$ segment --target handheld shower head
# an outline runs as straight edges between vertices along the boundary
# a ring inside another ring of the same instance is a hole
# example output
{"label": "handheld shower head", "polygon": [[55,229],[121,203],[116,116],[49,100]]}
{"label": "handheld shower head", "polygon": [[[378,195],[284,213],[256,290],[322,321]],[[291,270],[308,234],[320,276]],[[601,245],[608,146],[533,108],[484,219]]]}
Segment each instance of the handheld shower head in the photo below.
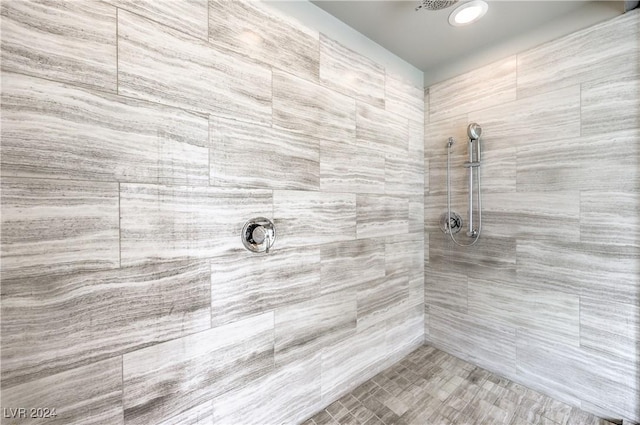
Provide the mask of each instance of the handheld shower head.
{"label": "handheld shower head", "polygon": [[482,129],[480,125],[476,123],[472,123],[468,125],[467,134],[468,132],[468,137],[472,140],[478,140],[480,137],[482,133]]}

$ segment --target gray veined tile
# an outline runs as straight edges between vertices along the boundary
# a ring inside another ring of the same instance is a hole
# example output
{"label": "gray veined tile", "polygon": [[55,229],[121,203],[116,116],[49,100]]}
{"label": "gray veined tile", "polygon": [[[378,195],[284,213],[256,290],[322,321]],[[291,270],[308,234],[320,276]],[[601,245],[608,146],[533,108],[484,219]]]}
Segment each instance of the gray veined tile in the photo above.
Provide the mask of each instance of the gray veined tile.
{"label": "gray veined tile", "polygon": [[317,81],[319,72],[319,32],[307,27],[265,3],[245,0],[235,1],[214,0],[209,2],[209,41],[214,44],[258,60],[306,79]]}
{"label": "gray veined tile", "polygon": [[221,52],[206,42],[125,11],[121,9],[118,14],[118,89],[120,94],[183,108],[204,113],[211,113],[228,118],[268,124],[271,119],[271,71],[268,67]]}
{"label": "gray veined tile", "polygon": [[532,330],[544,335],[549,339],[576,346],[580,346],[580,331],[579,318],[580,314],[579,299],[578,294],[569,294],[551,289],[538,289],[535,285],[517,283],[515,270],[504,273],[497,273],[492,277],[481,278],[470,275],[468,281],[468,315],[477,317],[519,329]]}
{"label": "gray veined tile", "polygon": [[580,343],[583,348],[587,348],[596,352],[604,352],[625,359],[631,363],[637,362],[640,355],[640,309],[637,304],[613,302],[603,302],[597,298],[581,297],[580,302]]}
{"label": "gray veined tile", "polygon": [[2,317],[3,362],[2,385],[7,387],[48,376],[164,341],[210,328],[210,279],[208,263],[168,263],[95,272],[57,274],[39,278],[3,279]]}
{"label": "gray veined tile", "polygon": [[383,250],[382,241],[376,238],[362,239],[321,245],[321,293],[325,294],[356,289],[367,282],[385,276],[385,254]]}
{"label": "gray veined tile", "polygon": [[518,238],[549,239],[578,242],[581,238],[580,227],[580,193],[576,191],[567,192],[559,191],[557,192],[525,192],[489,193],[484,194],[482,200],[483,213],[482,217],[483,232],[496,236]]}
{"label": "gray veined tile", "polygon": [[424,232],[425,222],[425,211],[424,207],[425,201],[425,196],[413,196],[409,198],[409,233],[413,233],[412,234]]}
{"label": "gray veined tile", "polygon": [[431,122],[481,109],[503,104],[516,99],[516,56],[509,57],[472,71],[439,83],[432,85],[429,89],[430,115],[429,120]]}
{"label": "gray veined tile", "polygon": [[219,325],[289,305],[305,301],[317,296],[320,290],[320,248],[281,248],[277,238],[270,254],[257,254],[244,250],[234,250],[223,256],[217,256],[210,260],[211,266],[211,319],[213,326]]}
{"label": "gray veined tile", "polygon": [[399,273],[368,282],[360,287],[357,294],[357,315],[358,327],[365,328],[390,318],[395,315],[409,308],[422,303],[422,299],[414,300],[409,295],[409,277],[408,273]]}
{"label": "gray veined tile", "polygon": [[384,325],[387,333],[385,338],[386,346],[395,351],[399,351],[406,347],[414,347],[421,346],[424,341],[424,308],[423,304],[419,304],[408,309],[388,319]]}
{"label": "gray veined tile", "polygon": [[514,328],[502,325],[475,317],[434,306],[429,306],[429,340],[431,344],[463,359],[491,370],[500,371],[503,376],[514,376],[516,369],[516,333]]}
{"label": "gray veined tile", "polygon": [[354,51],[321,33],[320,38],[320,80],[323,84],[332,89],[355,98],[360,101],[380,107],[385,107],[385,71],[383,67],[370,59]]}
{"label": "gray veined tile", "polygon": [[385,109],[399,116],[407,118],[411,121],[414,121],[422,126],[425,118],[425,98],[424,89],[415,85],[401,76],[392,74],[387,71],[385,74],[385,82],[384,86],[385,92]]}
{"label": "gray veined tile", "polygon": [[423,292],[424,288],[424,265],[425,235],[421,232],[411,234],[404,234],[384,237],[385,266],[386,276],[388,277],[402,274],[406,274],[409,279],[409,294],[412,298],[411,302],[417,302],[422,303],[424,298]]}
{"label": "gray veined tile", "polygon": [[640,195],[636,193],[626,192],[600,191],[601,192],[581,191],[580,196],[580,238],[581,242],[604,243],[616,245],[628,245],[640,248],[640,218],[637,213],[640,209]]}
{"label": "gray veined tile", "polygon": [[100,182],[2,178],[2,279],[35,277],[57,272],[118,268],[119,264],[118,199],[118,183]]}
{"label": "gray veined tile", "polygon": [[465,147],[465,142],[468,141],[467,130],[468,123],[467,114],[463,114],[457,116],[435,121],[431,121],[425,125],[424,144],[425,142],[425,159],[429,159],[434,155],[446,155],[447,149],[448,138],[453,137],[455,142]]}
{"label": "gray veined tile", "polygon": [[637,289],[640,279],[638,275],[637,260],[640,253],[638,247],[603,244],[577,243],[554,241],[518,241],[517,248],[518,262],[517,266],[518,282],[523,285],[528,285],[541,289],[550,289],[599,299],[604,302],[636,303],[640,297]]}
{"label": "gray veined tile", "polygon": [[320,374],[321,366],[320,355],[289,364],[285,367],[276,369],[271,373],[242,388],[228,392],[214,399],[213,404],[214,412],[213,423],[222,425],[237,424],[249,425],[280,424],[294,425],[299,423],[322,407],[321,400],[321,378]]}
{"label": "gray veined tile", "polygon": [[384,193],[385,187],[385,154],[379,151],[356,145],[352,142],[342,142],[323,140],[320,143],[320,187],[322,191],[348,192],[355,193]]}
{"label": "gray veined tile", "polygon": [[575,85],[570,87],[517,100],[474,112],[468,115],[469,122],[475,122],[480,124],[483,130],[481,140],[485,151],[499,150],[508,147],[517,147],[533,145],[540,141],[557,140],[561,143],[567,139],[579,136],[581,123],[580,118],[580,85]]}
{"label": "gray veined tile", "polygon": [[190,0],[178,2],[170,0],[106,0],[106,2],[125,10],[132,12],[172,28],[202,39],[207,39],[207,32],[208,0]]}
{"label": "gray veined tile", "polygon": [[3,3],[1,8],[2,24],[2,69],[99,89],[105,91],[115,92],[117,88],[116,37],[116,8],[98,1],[85,1],[72,6],[66,1],[8,1]]}
{"label": "gray veined tile", "polygon": [[287,129],[304,137],[341,142],[350,142],[355,140],[356,130],[356,103],[352,98],[316,84],[280,71],[273,71],[273,126]]}
{"label": "gray veined tile", "polygon": [[247,220],[254,217],[263,216],[268,218],[272,217],[272,192],[267,190],[249,190],[191,186],[175,186],[132,184],[121,184],[120,205],[121,256],[123,265],[134,264],[156,261],[168,261],[180,259],[208,258],[242,248],[240,237],[242,227]]}
{"label": "gray veined tile", "polygon": [[408,232],[409,219],[408,215],[409,211],[409,207],[408,196],[357,195],[357,238],[378,237],[404,233]]}
{"label": "gray veined tile", "polygon": [[356,194],[300,191],[273,191],[273,207],[275,222],[278,233],[278,246],[287,247],[314,245],[356,239]]}
{"label": "gray veined tile", "polygon": [[424,294],[425,304],[429,306],[433,306],[452,311],[463,313],[467,313],[468,293],[468,279],[467,275],[455,271],[455,269],[446,267],[441,269],[429,266],[425,268],[425,285]]}
{"label": "gray veined tile", "polygon": [[[8,388],[3,388],[2,397],[2,405],[6,408],[27,408],[27,418],[8,420],[4,414],[2,423],[11,424],[15,423],[33,425],[45,423],[56,425],[89,425],[110,424],[123,425],[122,390],[122,357],[117,357],[67,371],[54,375]],[[29,414],[32,409],[40,408],[55,409],[56,416],[45,419],[37,417],[32,418]]]}
{"label": "gray veined tile", "polygon": [[628,130],[597,135],[579,137],[575,135],[560,141],[537,143],[519,146],[517,150],[517,191],[548,191],[571,190],[606,191],[634,191],[640,189],[640,170],[637,165],[640,154],[640,130]]}
{"label": "gray veined tile", "polygon": [[275,366],[282,366],[288,363],[313,357],[325,347],[336,343],[355,333],[358,308],[356,292],[348,290],[325,295],[299,303],[281,307],[275,310]]}
{"label": "gray veined tile", "polygon": [[253,188],[292,189],[318,190],[320,186],[320,143],[284,129],[210,116],[210,136],[212,148],[210,156],[211,168],[211,185]]}
{"label": "gray veined tile", "polygon": [[582,85],[581,109],[582,135],[602,134],[609,132],[630,129],[640,129],[640,106],[638,100],[640,96],[640,56],[637,63],[639,74],[635,79],[624,78],[594,83],[586,83]]}
{"label": "gray veined tile", "polygon": [[402,154],[407,152],[409,145],[409,121],[405,118],[397,116],[383,109],[360,102],[357,103],[356,132],[357,142],[359,146],[364,146],[387,153]]}
{"label": "gray veined tile", "polygon": [[640,13],[633,11],[618,17],[576,32],[527,51],[518,55],[518,97],[531,96],[547,90],[552,90],[602,78],[611,78],[612,74],[620,77],[638,75],[639,50],[637,41],[640,37]]}
{"label": "gray veined tile", "polygon": [[85,89],[19,74],[2,73],[3,90],[2,95],[3,112],[2,175],[8,176],[141,182],[208,184],[208,134],[206,118],[178,109]]}
{"label": "gray veined tile", "polygon": [[424,194],[424,160],[422,152],[412,151],[408,151],[401,154],[387,154],[385,160],[385,194],[392,195],[400,195],[407,194],[415,196]]}
{"label": "gray veined tile", "polygon": [[213,409],[211,400],[203,403],[180,413],[158,423],[158,425],[213,425]]}
{"label": "gray veined tile", "polygon": [[273,313],[271,312],[149,347],[123,355],[123,396],[125,424],[145,424],[154,423],[164,418],[179,414],[229,391],[245,386],[273,370]]}

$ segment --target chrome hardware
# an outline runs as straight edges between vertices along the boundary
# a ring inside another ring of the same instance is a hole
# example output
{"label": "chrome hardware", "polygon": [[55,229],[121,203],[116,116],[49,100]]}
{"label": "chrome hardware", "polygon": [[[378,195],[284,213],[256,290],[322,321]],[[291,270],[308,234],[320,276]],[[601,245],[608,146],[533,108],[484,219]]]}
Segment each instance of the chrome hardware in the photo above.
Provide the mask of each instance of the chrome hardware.
{"label": "chrome hardware", "polygon": [[247,221],[243,227],[241,237],[243,244],[247,250],[254,252],[264,252],[268,254],[275,241],[276,236],[275,227],[272,221],[263,217],[258,217]]}
{"label": "chrome hardware", "polygon": [[461,229],[463,225],[463,221],[460,215],[452,211],[451,216],[446,212],[440,215],[440,227],[443,233],[447,234],[451,232],[457,234]]}

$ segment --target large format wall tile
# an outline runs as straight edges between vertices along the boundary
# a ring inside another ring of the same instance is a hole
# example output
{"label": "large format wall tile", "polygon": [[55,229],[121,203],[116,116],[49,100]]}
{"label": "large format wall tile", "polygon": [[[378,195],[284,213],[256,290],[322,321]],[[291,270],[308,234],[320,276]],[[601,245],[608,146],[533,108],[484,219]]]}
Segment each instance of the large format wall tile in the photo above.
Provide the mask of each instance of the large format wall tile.
{"label": "large format wall tile", "polygon": [[209,41],[214,44],[255,59],[296,75],[310,80],[317,81],[319,72],[319,32],[299,24],[293,18],[281,14],[276,9],[269,6],[267,2],[262,2],[242,0],[237,1],[213,0],[209,2]]}
{"label": "large format wall tile", "polygon": [[69,272],[83,270],[115,268],[119,266],[118,199],[118,184],[98,182],[3,178],[1,199],[2,209],[2,279],[25,278],[44,275],[54,272]]}
{"label": "large format wall tile", "polygon": [[306,137],[345,142],[355,140],[356,126],[356,107],[353,99],[321,86],[280,71],[273,71],[273,126],[287,129]]}
{"label": "large format wall tile", "polygon": [[[413,305],[424,302],[424,290],[425,272],[424,268],[425,236],[421,232],[412,234],[403,234],[385,237],[385,268],[386,276],[390,279],[394,276],[406,275],[408,277],[409,303]],[[428,234],[426,238],[428,244]]]}
{"label": "large format wall tile", "polygon": [[385,236],[408,232],[408,213],[409,206],[407,197],[397,196],[357,195],[357,238],[378,237]]}
{"label": "large format wall tile", "polygon": [[2,56],[2,69],[95,88],[106,91],[115,92],[117,83],[116,44],[116,8],[98,1],[83,1],[71,6],[67,1],[4,1],[1,6]]}
{"label": "large format wall tile", "polygon": [[166,420],[157,423],[157,425],[212,425],[213,421],[213,408],[211,400],[201,404],[180,413],[180,414],[173,416]]}
{"label": "large format wall tile", "polygon": [[210,279],[208,263],[168,263],[97,272],[51,275],[36,279],[3,280],[2,316],[3,362],[2,385],[7,387],[57,373],[163,341],[210,328]]}
{"label": "large format wall tile", "polygon": [[[616,131],[640,128],[640,71],[640,65],[638,65],[638,77],[633,79],[625,78],[595,83],[587,83],[582,85],[581,107],[582,135],[601,134]],[[637,62],[640,63],[640,55]],[[640,27],[640,21],[637,26]]]}
{"label": "large format wall tile", "polygon": [[50,409],[55,409],[56,416],[48,418],[29,418],[9,420],[3,415],[2,424],[10,425],[15,424],[35,425],[45,423],[55,425],[93,425],[108,424],[123,425],[122,388],[122,361],[121,356],[111,359],[84,366],[13,387],[9,389],[3,387],[2,396],[2,404],[5,409],[26,408],[29,415],[31,409],[45,408]]}
{"label": "large format wall tile", "polygon": [[324,406],[321,402],[321,363],[319,354],[308,359],[302,360],[277,369],[272,373],[260,378],[252,385],[228,392],[214,399],[213,404],[214,413],[213,424],[220,425],[240,424],[245,425],[283,424],[290,425],[298,424]]}
{"label": "large format wall tile", "polygon": [[512,56],[475,70],[434,85],[429,88],[430,114],[429,121],[435,121],[461,114],[502,104],[516,99],[516,57]]}
{"label": "large format wall tile", "polygon": [[640,12],[635,10],[616,18],[563,37],[517,55],[518,67],[518,97],[531,96],[546,91],[602,78],[609,78],[613,75],[621,77],[638,74],[639,51],[637,41],[640,37]]}
{"label": "large format wall tile", "polygon": [[275,366],[281,366],[293,361],[311,357],[321,351],[323,347],[332,345],[354,334],[356,330],[356,316],[359,312],[355,291],[342,291],[276,309],[275,314]]}
{"label": "large format wall tile", "polygon": [[310,192],[296,191],[274,191],[273,200],[274,219],[277,228],[278,246],[286,247],[311,245],[355,239],[356,235],[356,198],[355,194],[341,193]]}
{"label": "large format wall tile", "polygon": [[244,386],[273,369],[273,312],[254,317],[160,344],[123,355],[123,374],[124,388],[123,399],[125,424],[149,424],[180,413],[226,392]]}
{"label": "large format wall tile", "polygon": [[385,107],[385,72],[384,68],[371,60],[349,49],[333,39],[321,34],[320,39],[320,80],[324,85],[364,102],[381,107]]}
{"label": "large format wall tile", "polygon": [[17,74],[2,73],[3,88],[2,97],[3,113],[2,174],[6,176],[62,178],[66,179],[115,180],[134,182],[208,184],[208,134],[206,118],[178,109],[94,91],[90,91],[64,84]]}
{"label": "large format wall tile", "polygon": [[438,307],[442,309],[463,313],[467,313],[468,293],[468,278],[465,274],[459,273],[454,270],[442,270],[432,267],[427,267],[425,270],[425,287],[424,292],[425,304]]}
{"label": "large format wall tile", "polygon": [[408,150],[409,144],[409,123],[407,119],[402,117],[398,117],[384,110],[364,103],[358,102],[357,108],[356,125],[357,144],[388,153],[403,154]]}
{"label": "large format wall tile", "polygon": [[354,143],[323,140],[320,143],[320,187],[323,192],[333,191],[338,192],[365,193],[384,193],[385,187],[385,154],[379,151],[358,146]]}
{"label": "large format wall tile", "polygon": [[249,218],[262,216],[270,218],[272,214],[272,191],[260,190],[225,189],[206,187],[121,184],[120,210],[121,214],[121,257],[123,265],[155,261],[163,261],[181,259],[208,258],[242,248],[240,237],[242,227]]}
{"label": "large format wall tile", "polygon": [[301,135],[283,129],[210,116],[210,138],[212,147],[210,156],[211,166],[211,184],[221,186],[257,188],[319,190],[320,181],[320,142],[311,140]]}
{"label": "large format wall tile", "polygon": [[124,11],[120,10],[118,14],[118,93],[205,113],[214,113],[225,117],[253,122],[269,123],[271,116],[271,71],[268,67],[240,59],[218,51],[206,42]]}
{"label": "large format wall tile", "polygon": [[207,20],[208,12],[208,0],[189,0],[177,2],[172,0],[106,0],[106,2],[125,10],[135,13],[177,30],[181,31],[198,38],[207,39],[207,32],[208,24]]}
{"label": "large format wall tile", "polygon": [[386,155],[384,173],[385,171],[385,184],[384,186],[385,194],[394,195],[410,194],[413,195],[422,195],[424,190],[424,162],[422,152],[414,152],[410,151],[405,153],[396,155],[392,154]]}
{"label": "large format wall tile", "polygon": [[320,290],[320,248],[279,248],[280,242],[277,237],[270,255],[257,254],[244,250],[233,250],[226,255],[214,257],[211,261],[211,306],[212,322],[214,326],[226,323],[288,305],[308,300],[317,296]]}
{"label": "large format wall tile", "polygon": [[403,77],[386,72],[384,85],[385,93],[385,98],[384,105],[386,110],[397,115],[422,124],[424,123],[425,115],[425,106],[424,91],[422,87],[418,87],[403,78]]}
{"label": "large format wall tile", "polygon": [[380,239],[371,238],[321,245],[321,292],[324,294],[351,289],[355,289],[372,280],[385,276],[385,253],[382,249],[382,243]]}
{"label": "large format wall tile", "polygon": [[640,248],[640,217],[637,213],[640,209],[640,193],[616,192],[611,191],[601,192],[581,191],[580,196],[580,240],[584,242],[599,243],[605,243],[616,245],[630,245]]}
{"label": "large format wall tile", "polygon": [[412,300],[409,296],[409,280],[408,273],[400,273],[375,280],[369,282],[358,290],[357,299],[357,317],[359,327],[367,327],[372,326],[379,322],[390,318],[422,301],[423,300]]}

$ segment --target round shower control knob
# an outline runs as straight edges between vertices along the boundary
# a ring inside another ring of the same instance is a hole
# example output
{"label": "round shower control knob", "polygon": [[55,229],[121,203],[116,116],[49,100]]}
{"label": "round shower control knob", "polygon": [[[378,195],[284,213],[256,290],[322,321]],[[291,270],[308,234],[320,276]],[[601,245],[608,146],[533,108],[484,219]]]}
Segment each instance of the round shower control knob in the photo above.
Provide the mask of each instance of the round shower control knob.
{"label": "round shower control knob", "polygon": [[264,217],[258,217],[247,221],[243,227],[241,237],[243,244],[247,250],[254,252],[262,252],[269,253],[270,248],[273,246],[276,236],[275,227],[272,221]]}

